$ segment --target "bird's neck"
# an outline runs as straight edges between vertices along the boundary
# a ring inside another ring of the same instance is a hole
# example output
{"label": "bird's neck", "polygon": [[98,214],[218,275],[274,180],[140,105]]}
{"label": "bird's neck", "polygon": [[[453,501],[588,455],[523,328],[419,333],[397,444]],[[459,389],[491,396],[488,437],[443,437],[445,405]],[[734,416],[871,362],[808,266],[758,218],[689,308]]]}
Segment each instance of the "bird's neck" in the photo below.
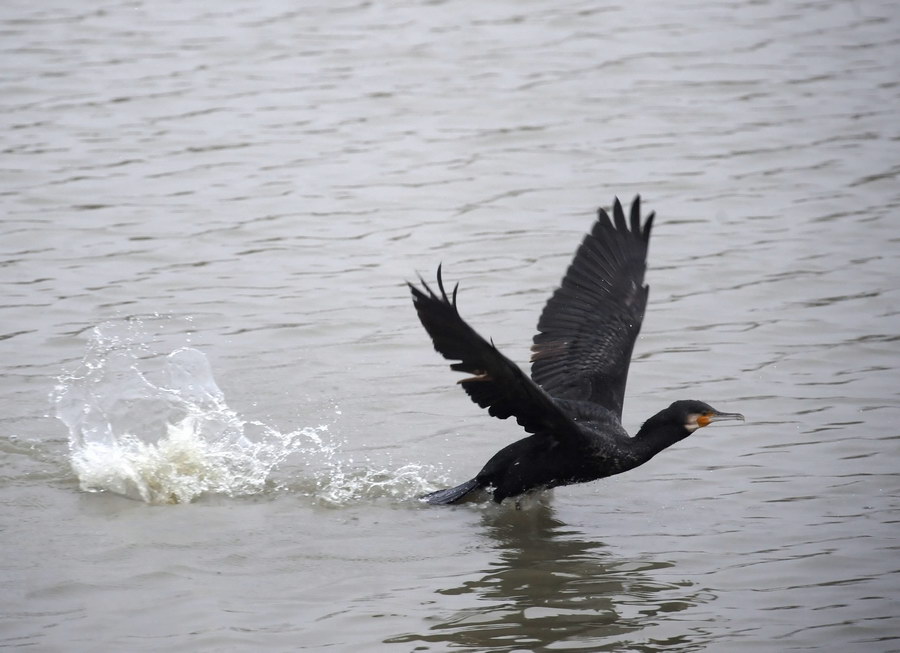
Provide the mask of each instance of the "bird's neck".
{"label": "bird's neck", "polygon": [[635,451],[642,463],[647,461],[666,448],[687,437],[690,433],[682,425],[675,423],[658,421],[654,418],[647,420],[632,440]]}

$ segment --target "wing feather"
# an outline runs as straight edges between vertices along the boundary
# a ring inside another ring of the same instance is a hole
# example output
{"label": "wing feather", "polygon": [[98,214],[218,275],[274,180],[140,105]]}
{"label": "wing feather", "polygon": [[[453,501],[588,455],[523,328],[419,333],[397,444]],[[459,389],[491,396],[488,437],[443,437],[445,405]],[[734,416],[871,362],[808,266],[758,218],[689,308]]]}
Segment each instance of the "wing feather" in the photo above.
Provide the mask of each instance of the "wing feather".
{"label": "wing feather", "polygon": [[435,349],[447,359],[459,361],[451,365],[451,369],[473,375],[459,382],[468,395],[480,406],[487,409],[491,415],[503,419],[513,416],[527,432],[561,438],[579,437],[578,427],[540,387],[491,343],[484,339],[461,318],[456,305],[457,284],[449,298],[444,288],[440,267],[438,267],[437,280],[439,294],[434,292],[422,279],[421,288],[409,284],[418,316],[432,339]]}
{"label": "wing feather", "polygon": [[605,210],[599,208],[597,221],[578,249],[561,285],[547,303],[540,318],[532,349],[532,378],[550,395],[559,399],[593,401],[621,417],[627,375],[634,344],[641,327],[649,289],[643,284],[649,240],[654,214],[650,214],[642,227],[640,197],[636,196],[627,219],[619,199],[614,200],[612,220]]}

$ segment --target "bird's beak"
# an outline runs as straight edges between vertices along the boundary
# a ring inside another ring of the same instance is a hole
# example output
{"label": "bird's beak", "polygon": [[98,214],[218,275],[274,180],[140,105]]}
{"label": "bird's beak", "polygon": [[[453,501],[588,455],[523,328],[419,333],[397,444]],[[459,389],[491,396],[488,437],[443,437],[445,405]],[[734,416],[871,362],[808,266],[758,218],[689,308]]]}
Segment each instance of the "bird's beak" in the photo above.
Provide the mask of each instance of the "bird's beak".
{"label": "bird's beak", "polygon": [[716,412],[704,416],[708,423],[723,421],[744,421],[745,419],[743,415],[738,413],[732,413]]}

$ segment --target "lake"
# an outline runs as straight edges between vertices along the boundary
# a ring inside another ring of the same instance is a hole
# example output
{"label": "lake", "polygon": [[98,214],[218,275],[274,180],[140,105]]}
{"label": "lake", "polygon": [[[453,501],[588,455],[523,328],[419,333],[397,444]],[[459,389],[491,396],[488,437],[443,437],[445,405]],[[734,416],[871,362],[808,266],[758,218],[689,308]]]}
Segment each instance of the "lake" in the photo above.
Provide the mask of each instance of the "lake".
{"label": "lake", "polygon": [[[0,642],[4,648],[41,651],[900,651],[900,426],[900,156],[900,12],[892,2],[466,2],[16,2],[2,8],[2,221],[0,225],[0,543]],[[650,301],[630,372],[623,422],[629,432],[676,399],[699,399],[747,417],[746,423],[712,425],[625,475],[555,490],[525,505],[424,506],[417,495],[471,478],[495,451],[522,435],[515,422],[492,419],[467,398],[416,318],[406,283],[442,270],[465,319],[525,368],[540,309],[561,278],[598,207],[638,195],[657,216],[649,254]]]}

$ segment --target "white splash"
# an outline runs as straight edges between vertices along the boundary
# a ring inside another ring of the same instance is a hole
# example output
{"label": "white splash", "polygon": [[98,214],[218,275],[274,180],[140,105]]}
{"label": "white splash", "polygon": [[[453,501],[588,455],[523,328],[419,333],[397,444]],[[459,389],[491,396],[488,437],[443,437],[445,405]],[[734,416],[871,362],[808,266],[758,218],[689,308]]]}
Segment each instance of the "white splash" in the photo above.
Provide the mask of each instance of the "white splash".
{"label": "white splash", "polygon": [[[342,443],[331,436],[327,423],[284,433],[260,421],[246,421],[228,406],[204,353],[190,347],[180,347],[166,355],[155,351],[141,321],[107,322],[93,329],[84,358],[75,371],[62,376],[52,396],[58,418],[68,425],[72,465],[83,490],[112,492],[152,504],[189,502],[205,494],[236,496],[257,494],[268,489],[295,489],[324,504],[335,507],[376,498],[410,499],[434,487],[425,477],[434,476],[435,468],[410,464],[396,469],[380,469],[367,460],[361,467],[341,453]],[[301,454],[306,465],[301,475],[284,486],[273,486],[271,473],[292,454]]]}
{"label": "white splash", "polygon": [[164,356],[152,354],[139,327],[112,322],[95,327],[84,358],[76,370],[61,377],[52,397],[58,418],[67,425],[70,435],[71,463],[84,491],[110,491],[150,503],[178,503],[190,501],[207,492],[235,496],[262,492],[269,476],[279,463],[327,426],[303,429],[285,434],[260,422],[247,422],[230,408],[214,379],[207,357],[197,349],[182,347]]}
{"label": "white splash", "polygon": [[417,497],[436,488],[427,478],[434,475],[436,470],[431,466],[408,463],[396,469],[372,469],[367,462],[366,466],[346,468],[339,463],[331,468],[328,474],[320,477],[316,495],[320,503],[332,506],[343,506],[363,500],[386,498],[405,500]]}

